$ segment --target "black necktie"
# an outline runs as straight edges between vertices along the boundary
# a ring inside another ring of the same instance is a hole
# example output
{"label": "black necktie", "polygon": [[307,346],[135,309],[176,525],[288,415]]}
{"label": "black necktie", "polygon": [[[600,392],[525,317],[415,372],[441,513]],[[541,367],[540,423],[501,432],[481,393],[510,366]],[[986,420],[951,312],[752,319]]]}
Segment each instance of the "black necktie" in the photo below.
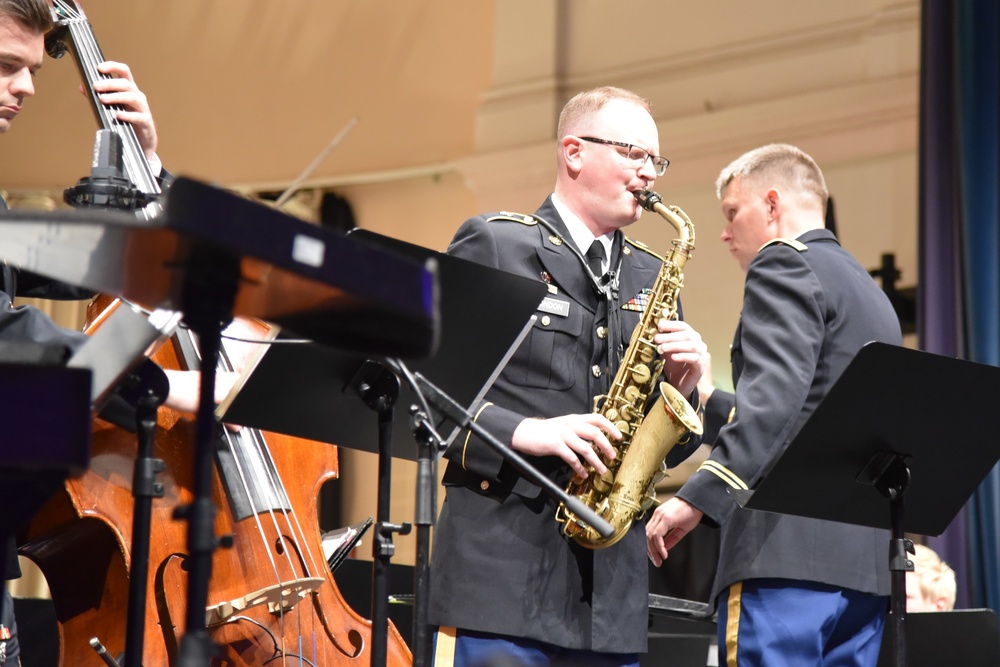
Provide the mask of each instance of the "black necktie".
{"label": "black necktie", "polygon": [[587,261],[591,271],[595,278],[600,279],[603,275],[603,262],[605,255],[605,250],[603,245],[599,240],[595,239],[586,254]]}

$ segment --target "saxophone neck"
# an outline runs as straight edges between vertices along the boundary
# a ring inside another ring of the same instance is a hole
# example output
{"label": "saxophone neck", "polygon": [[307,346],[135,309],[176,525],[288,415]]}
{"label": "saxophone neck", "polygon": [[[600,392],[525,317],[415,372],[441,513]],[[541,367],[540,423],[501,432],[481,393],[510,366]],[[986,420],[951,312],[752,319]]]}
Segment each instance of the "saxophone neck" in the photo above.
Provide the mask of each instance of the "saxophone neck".
{"label": "saxophone neck", "polygon": [[695,244],[695,231],[693,223],[683,210],[676,206],[663,204],[662,199],[659,194],[650,190],[633,193],[636,199],[644,209],[658,214],[673,226],[679,237],[675,243],[688,248],[693,248]]}

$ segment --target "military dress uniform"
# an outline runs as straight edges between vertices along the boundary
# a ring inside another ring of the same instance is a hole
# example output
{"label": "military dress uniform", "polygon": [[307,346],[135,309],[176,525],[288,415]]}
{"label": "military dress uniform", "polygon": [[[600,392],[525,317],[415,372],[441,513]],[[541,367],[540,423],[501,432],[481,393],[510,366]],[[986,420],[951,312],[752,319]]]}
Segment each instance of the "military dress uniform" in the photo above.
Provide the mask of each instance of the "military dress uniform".
{"label": "military dress uniform", "polygon": [[[704,523],[722,526],[721,556],[712,595],[746,580],[773,578],[812,582],[878,596],[889,594],[888,531],[800,517],[739,509],[726,488],[748,489],[758,483],[809,418],[862,346],[872,341],[901,344],[901,332],[892,305],[865,269],[842,248],[830,230],[812,230],[793,240],[779,239],[763,247],[748,266],[742,312],[731,352],[737,405],[731,421],[721,429],[709,459],[689,478],[677,495],[704,512]],[[773,664],[795,664],[795,659],[785,663],[772,655]],[[719,599],[721,619],[727,600]]]}
{"label": "military dress uniform", "polygon": [[[610,653],[637,653],[646,651],[648,608],[648,572],[643,521],[637,522],[617,545],[597,550],[585,549],[563,536],[555,519],[556,503],[474,435],[461,434],[445,454],[449,461],[443,481],[447,492],[436,528],[432,562],[429,621],[436,625],[539,640],[556,646]],[[617,278],[617,296],[609,302],[598,293],[580,255],[567,246],[573,242],[549,197],[535,215],[497,214],[472,217],[457,232],[448,253],[549,284],[549,293],[537,310],[537,321],[486,395],[484,402],[473,409],[475,420],[500,441],[509,444],[517,424],[527,417],[547,418],[593,411],[593,397],[605,393],[618,368],[608,366],[608,345],[625,350],[663,260],[616,231],[609,267]],[[531,464],[563,489],[572,473],[558,457],[526,457]],[[684,447],[675,447],[671,457],[681,459],[697,447],[696,438]]]}

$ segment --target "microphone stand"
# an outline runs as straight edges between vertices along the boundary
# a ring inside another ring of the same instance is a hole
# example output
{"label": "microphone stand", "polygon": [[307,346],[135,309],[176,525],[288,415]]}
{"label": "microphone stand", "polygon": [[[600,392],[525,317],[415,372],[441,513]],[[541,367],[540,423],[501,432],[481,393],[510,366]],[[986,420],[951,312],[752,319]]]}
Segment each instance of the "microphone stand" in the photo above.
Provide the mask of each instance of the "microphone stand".
{"label": "microphone stand", "polygon": [[427,603],[430,587],[430,562],[431,530],[434,524],[437,508],[438,459],[444,448],[444,442],[436,432],[428,417],[428,411],[411,406],[412,428],[418,445],[416,494],[414,523],[416,527],[416,556],[414,574],[414,617],[413,621],[414,667],[424,667],[432,664],[430,625],[427,620]]}
{"label": "microphone stand", "polygon": [[[550,479],[539,472],[519,454],[501,442],[475,421],[473,415],[442,390],[420,374],[412,374],[401,360],[387,360],[388,365],[406,378],[425,405],[423,410],[413,409],[414,432],[420,445],[419,450],[416,517],[418,547],[416,556],[414,602],[414,667],[425,667],[431,664],[431,647],[429,626],[427,622],[427,593],[429,589],[429,563],[430,529],[433,525],[436,506],[436,455],[444,445],[428,422],[426,402],[432,404],[448,419],[463,429],[468,429],[499,453],[516,468],[521,475],[538,486],[552,498],[563,503],[579,518],[592,527],[603,537],[614,535],[614,528],[577,498],[569,495]],[[436,449],[435,456],[431,456],[432,449]]]}

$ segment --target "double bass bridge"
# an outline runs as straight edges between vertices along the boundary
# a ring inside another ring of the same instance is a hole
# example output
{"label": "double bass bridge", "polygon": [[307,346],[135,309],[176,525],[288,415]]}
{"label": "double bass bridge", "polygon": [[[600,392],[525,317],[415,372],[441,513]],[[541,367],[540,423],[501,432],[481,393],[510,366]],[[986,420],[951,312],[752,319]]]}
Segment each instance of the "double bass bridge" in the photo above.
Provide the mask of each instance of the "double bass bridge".
{"label": "double bass bridge", "polygon": [[207,607],[206,612],[206,625],[210,627],[226,623],[238,614],[257,606],[266,605],[269,612],[274,614],[283,613],[293,608],[296,604],[321,587],[325,581],[322,577],[304,577],[292,581],[279,583],[259,590],[239,598]]}

